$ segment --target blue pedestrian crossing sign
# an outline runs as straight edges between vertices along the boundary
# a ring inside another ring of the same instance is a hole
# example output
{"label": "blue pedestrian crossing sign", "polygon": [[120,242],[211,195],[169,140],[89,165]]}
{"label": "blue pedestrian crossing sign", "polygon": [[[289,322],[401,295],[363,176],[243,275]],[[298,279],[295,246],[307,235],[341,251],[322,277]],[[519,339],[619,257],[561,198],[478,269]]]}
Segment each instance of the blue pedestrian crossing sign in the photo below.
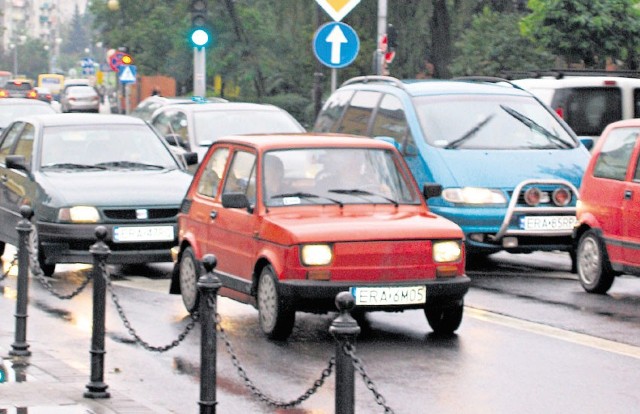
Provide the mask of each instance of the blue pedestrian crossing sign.
{"label": "blue pedestrian crossing sign", "polygon": [[341,22],[331,22],[323,25],[316,31],[313,42],[314,52],[317,59],[323,64],[331,68],[342,68],[347,66],[353,62],[357,56],[360,46],[360,42],[357,34],[354,29],[348,25]]}
{"label": "blue pedestrian crossing sign", "polygon": [[118,78],[120,83],[127,84],[131,84],[136,83],[136,65],[121,65],[119,68],[119,73]]}

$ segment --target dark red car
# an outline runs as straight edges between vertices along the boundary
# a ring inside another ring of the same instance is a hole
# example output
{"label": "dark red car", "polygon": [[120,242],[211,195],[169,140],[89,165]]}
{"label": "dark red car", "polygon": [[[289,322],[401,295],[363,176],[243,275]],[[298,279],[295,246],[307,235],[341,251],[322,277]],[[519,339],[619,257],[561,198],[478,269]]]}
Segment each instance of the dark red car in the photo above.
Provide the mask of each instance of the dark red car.
{"label": "dark red car", "polygon": [[580,190],[581,199],[577,207],[577,223],[574,233],[574,239],[577,245],[577,269],[580,282],[586,291],[593,293],[606,293],[613,283],[615,276],[622,274],[640,275],[640,119],[630,119],[609,124],[602,134],[592,152],[592,157],[583,177]]}
{"label": "dark red car", "polygon": [[197,281],[203,271],[201,260],[205,254],[212,253],[217,257],[216,271],[223,284],[220,294],[257,307],[261,329],[270,338],[283,339],[289,336],[294,325],[296,311],[319,312],[335,311],[335,296],[342,291],[350,291],[355,298],[357,312],[423,309],[434,332],[450,334],[459,327],[463,312],[463,299],[471,281],[465,274],[463,234],[458,225],[429,211],[425,199],[440,193],[440,185],[426,185],[421,193],[399,152],[388,142],[341,135],[293,134],[289,135],[250,135],[222,138],[212,143],[195,175],[179,213],[179,246],[172,251],[177,261],[170,293],[181,293],[186,309],[196,311],[198,302]]}

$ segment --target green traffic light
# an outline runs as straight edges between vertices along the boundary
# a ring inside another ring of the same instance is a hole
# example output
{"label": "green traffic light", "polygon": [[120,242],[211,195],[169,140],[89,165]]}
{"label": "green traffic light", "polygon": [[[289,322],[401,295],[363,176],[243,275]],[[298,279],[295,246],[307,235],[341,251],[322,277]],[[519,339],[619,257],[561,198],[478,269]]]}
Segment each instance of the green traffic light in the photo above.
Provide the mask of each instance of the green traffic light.
{"label": "green traffic light", "polygon": [[199,28],[192,31],[190,38],[194,46],[201,47],[206,46],[209,41],[209,35],[206,30]]}

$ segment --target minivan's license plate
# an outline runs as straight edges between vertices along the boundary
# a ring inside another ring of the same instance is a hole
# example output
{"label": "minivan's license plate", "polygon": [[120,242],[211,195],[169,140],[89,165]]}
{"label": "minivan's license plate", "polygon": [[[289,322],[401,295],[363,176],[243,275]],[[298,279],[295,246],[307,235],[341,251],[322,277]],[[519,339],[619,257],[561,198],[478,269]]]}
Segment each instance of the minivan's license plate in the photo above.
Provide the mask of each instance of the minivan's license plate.
{"label": "minivan's license plate", "polygon": [[114,242],[129,242],[152,241],[174,241],[174,229],[171,225],[169,226],[115,226],[113,232],[113,238]]}
{"label": "minivan's license plate", "polygon": [[426,286],[408,286],[404,287],[350,287],[350,293],[355,297],[356,305],[367,306],[394,305],[422,304],[426,302]]}
{"label": "minivan's license plate", "polygon": [[572,230],[576,221],[576,216],[526,216],[521,219],[521,227],[525,230]]}

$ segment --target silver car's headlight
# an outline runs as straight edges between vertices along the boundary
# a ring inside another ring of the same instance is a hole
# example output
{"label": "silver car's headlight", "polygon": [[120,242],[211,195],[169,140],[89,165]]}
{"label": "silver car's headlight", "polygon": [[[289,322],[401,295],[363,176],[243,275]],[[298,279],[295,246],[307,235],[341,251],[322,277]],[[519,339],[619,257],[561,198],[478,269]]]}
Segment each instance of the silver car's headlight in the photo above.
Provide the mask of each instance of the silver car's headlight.
{"label": "silver car's headlight", "polygon": [[333,254],[331,246],[327,244],[310,244],[308,245],[303,245],[301,251],[301,260],[303,265],[308,266],[320,266],[327,265],[331,263],[333,258]]}
{"label": "silver car's headlight", "polygon": [[471,187],[465,187],[461,188],[448,188],[443,190],[442,195],[443,199],[449,202],[459,204],[481,205],[500,204],[506,204],[507,200],[502,191],[494,189]]}
{"label": "silver car's headlight", "polygon": [[96,208],[91,206],[76,206],[68,208],[60,208],[58,215],[58,220],[62,222],[85,223],[96,223],[100,221],[100,217],[98,212]]}
{"label": "silver car's headlight", "polygon": [[440,263],[453,262],[457,261],[461,258],[462,250],[459,241],[438,241],[433,243],[433,259],[435,263]]}

